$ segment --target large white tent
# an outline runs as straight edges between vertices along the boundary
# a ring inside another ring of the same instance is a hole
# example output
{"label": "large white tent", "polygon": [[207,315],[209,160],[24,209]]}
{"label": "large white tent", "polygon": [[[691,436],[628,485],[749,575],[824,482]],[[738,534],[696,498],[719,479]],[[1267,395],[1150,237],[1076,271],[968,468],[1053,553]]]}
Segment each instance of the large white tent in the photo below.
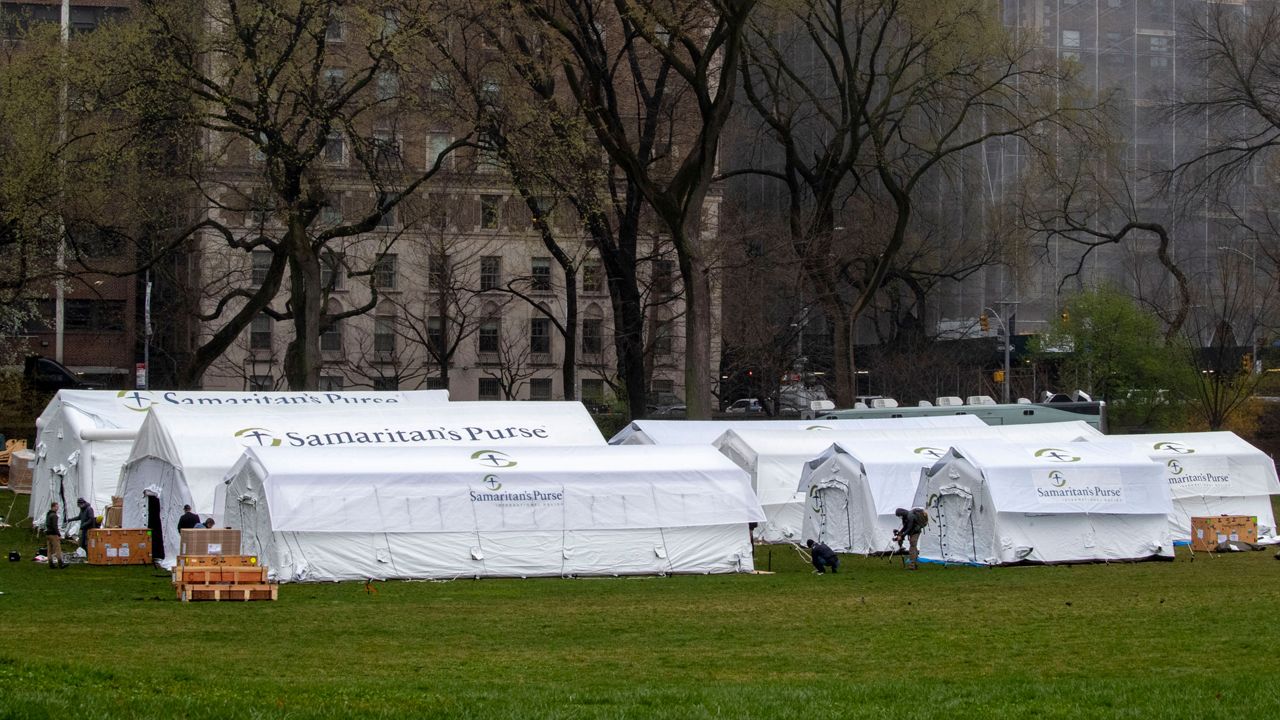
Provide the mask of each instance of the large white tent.
{"label": "large white tent", "polygon": [[805,498],[802,536],[823,542],[836,551],[860,554],[874,554],[893,550],[892,535],[902,522],[894,513],[899,508],[912,508],[923,470],[933,465],[938,458],[937,450],[914,443],[893,442],[881,439],[854,443],[844,442],[835,444],[805,465],[800,478],[799,490]]}
{"label": "large white tent", "polygon": [[913,505],[926,508],[932,519],[920,538],[920,557],[938,561],[986,565],[1137,560],[1173,557],[1173,545],[1166,521],[1172,505],[1160,465],[1140,454],[1100,443],[1016,444],[973,439],[956,445],[924,473]]}
{"label": "large white tent", "polygon": [[357,459],[334,449],[249,448],[228,474],[225,515],[228,526],[242,529],[242,551],[259,556],[278,581],[612,575],[749,572],[754,568],[747,524],[763,518],[743,472],[710,447],[504,447],[481,456],[468,447],[380,447],[364,449]]}
{"label": "large white tent", "polygon": [[1087,431],[1096,433],[1086,422],[1071,422],[1005,426],[949,427],[929,428],[902,426],[879,426],[893,429],[861,429],[814,432],[799,430],[764,431],[751,429],[737,429],[728,431],[714,442],[715,447],[749,473],[767,518],[758,535],[763,542],[797,542],[802,540],[805,495],[798,491],[798,482],[805,464],[837,442],[855,449],[874,442],[913,443],[912,449],[927,457],[941,457],[952,442],[967,438],[987,438],[1017,442],[1026,441],[1066,442],[1079,439]]}
{"label": "large white tent", "polygon": [[499,446],[541,445],[550,446],[603,446],[605,440],[583,405],[576,402],[459,402],[426,407],[388,408],[337,411],[276,407],[251,408],[242,413],[179,407],[152,407],[122,469],[119,494],[124,498],[123,526],[159,529],[169,561],[178,545],[177,521],[187,503],[200,515],[219,515],[222,507],[214,498],[228,470],[237,462],[246,447],[340,448],[346,460],[341,466],[351,472],[363,462],[362,448],[372,445],[457,445],[476,452]]}
{"label": "large white tent", "polygon": [[1276,526],[1270,495],[1280,494],[1280,486],[1274,461],[1263,452],[1231,432],[1203,432],[1199,433],[1171,433],[1134,436],[1114,436],[1106,442],[1129,446],[1162,465],[1174,504],[1169,517],[1170,531],[1177,542],[1189,542],[1192,516],[1240,515],[1257,516],[1259,539],[1276,537]]}
{"label": "large white tent", "polygon": [[985,422],[974,416],[965,414],[939,417],[808,420],[720,420],[702,421],[680,420],[634,420],[609,440],[610,444],[710,445],[725,432],[730,430],[773,431],[832,431],[889,429],[910,427],[923,428],[986,427]]}
{"label": "large white tent", "polygon": [[[29,510],[31,517],[42,520],[52,501],[59,501],[67,518],[76,513],[75,498],[85,497],[100,514],[116,492],[121,465],[127,460],[135,437],[151,407],[195,407],[245,412],[245,408],[271,407],[340,408],[399,407],[448,402],[448,391],[346,392],[252,392],[59,390],[38,418],[31,500]],[[79,531],[75,523],[69,530]]]}

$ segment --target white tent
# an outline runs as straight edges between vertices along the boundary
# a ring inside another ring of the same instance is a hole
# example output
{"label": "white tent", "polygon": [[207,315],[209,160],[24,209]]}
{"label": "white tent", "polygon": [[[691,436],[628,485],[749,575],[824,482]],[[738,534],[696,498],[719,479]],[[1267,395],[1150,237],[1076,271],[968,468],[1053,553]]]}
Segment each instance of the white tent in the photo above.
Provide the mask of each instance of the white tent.
{"label": "white tent", "polygon": [[[60,390],[38,417],[31,501],[28,508],[31,517],[41,521],[53,500],[61,503],[65,517],[75,515],[75,498],[85,497],[101,515],[116,491],[121,466],[128,457],[134,439],[150,407],[196,407],[233,410],[246,407],[277,406],[317,408],[350,408],[436,404],[449,401],[447,391],[361,392],[271,392],[129,391]],[[78,524],[72,523],[69,529],[78,533]]]}
{"label": "white tent", "polygon": [[124,498],[123,526],[160,529],[168,561],[178,545],[177,521],[187,503],[200,515],[220,515],[222,505],[214,499],[226,473],[247,447],[341,448],[349,459],[343,467],[351,471],[363,460],[359,448],[370,445],[458,445],[477,451],[499,446],[540,445],[554,446],[605,445],[604,439],[583,405],[576,402],[462,402],[419,407],[337,410],[318,410],[293,406],[247,408],[242,413],[178,407],[152,407],[122,470],[119,495]]}
{"label": "white tent", "polygon": [[1203,432],[1160,434],[1133,436],[1114,436],[1106,442],[1129,446],[1155,460],[1163,467],[1173,500],[1173,508],[1169,516],[1170,530],[1176,542],[1189,542],[1192,516],[1244,515],[1257,517],[1259,538],[1277,536],[1271,495],[1280,493],[1275,463],[1263,452],[1231,432]]}
{"label": "white tent", "polygon": [[935,449],[913,444],[881,440],[837,443],[804,465],[798,488],[805,498],[802,536],[823,542],[836,551],[860,554],[874,554],[893,550],[892,535],[902,522],[895,514],[896,509],[912,507],[923,470],[932,466],[939,456]]}
{"label": "white tent", "polygon": [[766,431],[793,431],[798,430],[817,431],[873,430],[911,427],[922,428],[987,427],[978,417],[966,414],[940,417],[808,420],[720,420],[702,421],[680,420],[634,420],[609,440],[611,444],[710,445],[726,431],[733,430]]}
{"label": "white tent", "polygon": [[974,440],[953,447],[924,473],[913,505],[927,508],[931,519],[920,540],[921,557],[932,560],[985,565],[1136,560],[1173,557],[1173,547],[1166,521],[1172,504],[1160,466],[1140,454],[1098,443],[1016,444]]}
{"label": "white tent", "polygon": [[1080,438],[1087,423],[1076,422],[1005,426],[950,427],[930,428],[893,426],[893,429],[861,429],[814,432],[799,430],[764,431],[751,429],[731,429],[713,443],[717,448],[751,475],[753,487],[766,513],[767,523],[759,530],[758,537],[765,542],[797,542],[802,540],[805,496],[796,489],[805,464],[837,442],[857,448],[868,442],[916,443],[912,448],[926,457],[941,457],[952,442],[967,438],[987,438],[1017,442],[1036,441],[1066,442]]}
{"label": "white tent", "polygon": [[357,458],[334,449],[250,448],[228,473],[225,514],[228,526],[242,529],[242,551],[259,556],[278,581],[609,575],[749,572],[754,568],[747,524],[763,517],[742,471],[711,448],[591,447],[503,447],[496,463],[466,447],[381,447],[364,449]]}

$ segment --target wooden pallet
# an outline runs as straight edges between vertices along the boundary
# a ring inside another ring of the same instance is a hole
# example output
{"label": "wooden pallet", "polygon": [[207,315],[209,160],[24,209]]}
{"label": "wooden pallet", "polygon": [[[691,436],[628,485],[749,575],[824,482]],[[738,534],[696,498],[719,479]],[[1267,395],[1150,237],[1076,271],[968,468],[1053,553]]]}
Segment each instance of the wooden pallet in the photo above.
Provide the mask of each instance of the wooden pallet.
{"label": "wooden pallet", "polygon": [[263,566],[243,566],[219,565],[217,566],[174,566],[173,571],[173,584],[178,585],[239,584],[263,584],[268,582],[267,568]]}
{"label": "wooden pallet", "polygon": [[219,566],[258,566],[258,557],[251,555],[179,555],[176,562],[176,566],[202,567]]}
{"label": "wooden pallet", "polygon": [[178,599],[183,602],[198,601],[276,601],[278,594],[278,584],[262,583],[260,584],[182,584],[177,586]]}

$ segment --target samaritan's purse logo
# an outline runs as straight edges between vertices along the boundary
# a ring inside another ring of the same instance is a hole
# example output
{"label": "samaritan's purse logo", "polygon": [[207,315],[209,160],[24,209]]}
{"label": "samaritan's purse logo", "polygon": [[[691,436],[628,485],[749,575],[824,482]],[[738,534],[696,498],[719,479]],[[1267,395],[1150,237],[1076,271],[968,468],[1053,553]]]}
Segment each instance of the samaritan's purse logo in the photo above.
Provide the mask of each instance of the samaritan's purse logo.
{"label": "samaritan's purse logo", "polygon": [[1079,462],[1081,457],[1073,455],[1067,451],[1055,448],[1045,448],[1035,451],[1034,456],[1055,462],[1068,463]]}
{"label": "samaritan's purse logo", "polygon": [[154,402],[149,393],[137,391],[132,391],[122,390],[116,394],[126,408],[136,412],[144,412],[148,410]]}
{"label": "samaritan's purse logo", "polygon": [[1061,488],[1067,486],[1067,480],[1065,476],[1061,471],[1053,470],[1048,473],[1048,478],[1052,486],[1056,488]]}
{"label": "samaritan's purse logo", "polygon": [[247,447],[255,446],[260,447],[270,446],[275,447],[280,446],[282,442],[280,438],[275,437],[271,430],[260,427],[248,427],[235,432],[233,436],[240,440],[241,444]]}
{"label": "samaritan's purse logo", "polygon": [[489,474],[482,481],[486,488],[492,491],[496,491],[502,489],[502,484],[496,475]]}
{"label": "samaritan's purse logo", "polygon": [[920,455],[936,459],[940,459],[944,454],[941,449],[933,447],[924,446],[922,447],[918,447],[913,450],[914,454]]}
{"label": "samaritan's purse logo", "polygon": [[514,467],[519,463],[512,459],[505,453],[501,451],[485,449],[476,451],[470,455],[470,459],[475,460],[486,466],[497,468],[509,468]]}
{"label": "samaritan's purse logo", "polygon": [[829,430],[833,429],[829,426],[821,425],[812,425],[804,428],[809,431],[824,430]]}
{"label": "samaritan's purse logo", "polygon": [[1181,475],[1184,471],[1184,469],[1180,462],[1176,459],[1171,459],[1165,463],[1171,475]]}
{"label": "samaritan's purse logo", "polygon": [[1153,443],[1153,449],[1159,451],[1164,451],[1182,455],[1195,453],[1195,450],[1177,442],[1165,441]]}

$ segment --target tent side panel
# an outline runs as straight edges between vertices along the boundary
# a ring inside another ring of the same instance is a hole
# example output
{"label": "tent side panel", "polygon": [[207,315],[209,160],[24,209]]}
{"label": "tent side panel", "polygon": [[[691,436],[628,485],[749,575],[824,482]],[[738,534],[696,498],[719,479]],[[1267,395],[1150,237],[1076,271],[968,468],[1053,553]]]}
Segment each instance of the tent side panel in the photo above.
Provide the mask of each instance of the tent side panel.
{"label": "tent side panel", "polygon": [[1031,562],[1056,563],[1136,560],[1154,557],[1172,557],[1172,542],[1167,532],[1164,516],[1124,514],[1063,514],[1041,515],[1018,513],[998,513],[999,555],[1001,563]]}

